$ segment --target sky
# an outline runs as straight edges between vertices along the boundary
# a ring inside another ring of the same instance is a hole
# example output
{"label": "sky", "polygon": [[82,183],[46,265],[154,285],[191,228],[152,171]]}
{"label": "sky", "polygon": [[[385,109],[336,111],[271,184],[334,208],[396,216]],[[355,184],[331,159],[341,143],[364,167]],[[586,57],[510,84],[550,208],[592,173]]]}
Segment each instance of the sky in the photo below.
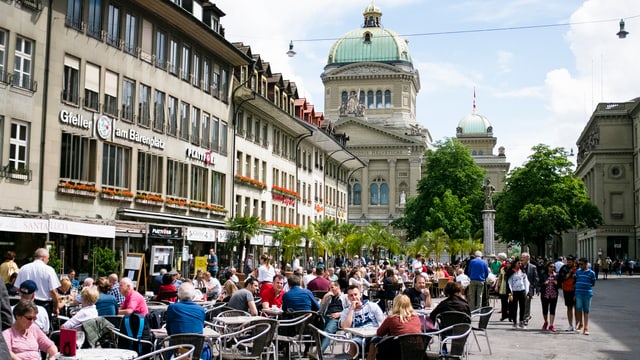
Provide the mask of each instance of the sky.
{"label": "sky", "polygon": [[[382,12],[381,25],[408,39],[413,65],[419,70],[421,87],[417,97],[416,120],[429,130],[434,142],[455,136],[456,128],[461,119],[472,112],[475,88],[477,112],[487,117],[497,138],[496,154],[499,146],[503,146],[512,169],[525,163],[534,145],[543,144],[577,152],[576,141],[599,102],[624,102],[640,96],[640,1],[633,0],[374,0]],[[363,25],[362,11],[372,0],[222,0],[215,3],[227,15],[221,19],[228,41],[243,42],[270,64],[273,71],[296,83],[300,97],[306,97],[320,111],[324,110],[322,74],[330,47],[342,35]],[[624,40],[617,37],[620,19],[624,19],[629,36]],[[297,53],[293,58],[285,55],[291,40]],[[500,31],[485,31],[497,28],[512,28]]]}

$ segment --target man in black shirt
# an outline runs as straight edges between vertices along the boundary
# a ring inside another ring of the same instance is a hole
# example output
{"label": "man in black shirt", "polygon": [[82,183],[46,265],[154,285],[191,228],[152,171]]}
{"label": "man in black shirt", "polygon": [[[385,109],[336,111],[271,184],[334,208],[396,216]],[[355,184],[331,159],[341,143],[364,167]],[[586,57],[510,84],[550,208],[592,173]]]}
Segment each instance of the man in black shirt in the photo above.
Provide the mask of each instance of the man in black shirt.
{"label": "man in black shirt", "polygon": [[[344,308],[349,307],[349,301],[346,294],[342,293],[339,283],[336,281],[332,281],[329,286],[329,290],[322,299],[319,313],[324,316],[325,322],[325,326],[324,331],[328,333],[335,334],[337,331],[341,314]],[[324,352],[331,342],[327,337],[322,340],[322,351]]]}
{"label": "man in black shirt", "polygon": [[426,286],[426,280],[424,276],[420,275],[416,275],[414,279],[414,286],[405,290],[404,295],[408,296],[411,301],[411,304],[414,309],[421,309],[432,306],[432,302],[429,289]]}

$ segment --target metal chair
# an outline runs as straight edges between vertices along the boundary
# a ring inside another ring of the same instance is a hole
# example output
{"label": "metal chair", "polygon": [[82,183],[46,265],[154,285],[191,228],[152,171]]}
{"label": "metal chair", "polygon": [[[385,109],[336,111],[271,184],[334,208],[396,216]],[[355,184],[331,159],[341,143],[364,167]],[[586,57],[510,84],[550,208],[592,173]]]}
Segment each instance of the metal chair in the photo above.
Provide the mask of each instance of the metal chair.
{"label": "metal chair", "polygon": [[420,333],[415,334],[408,334],[392,337],[386,337],[376,345],[376,358],[381,360],[386,359],[392,359],[400,356],[399,360],[417,360],[426,359],[429,345],[431,341],[431,335]]}
{"label": "metal chair", "polygon": [[251,314],[245,311],[231,308],[227,309],[229,310],[225,310],[219,313],[216,317],[226,317],[245,316],[251,316]]}
{"label": "metal chair", "polygon": [[487,329],[489,321],[494,311],[493,307],[488,306],[486,307],[482,307],[472,312],[472,320],[477,318],[478,322],[477,326],[473,326],[472,329],[473,335],[479,351],[481,351],[476,333],[481,332],[485,336],[489,350],[490,354],[492,354]]}
{"label": "metal chair", "polygon": [[271,329],[271,325],[267,323],[259,323],[241,329],[234,332],[221,335],[218,340],[219,354],[220,359],[261,359],[265,348],[269,343],[268,339]]}
{"label": "metal chair", "polygon": [[[160,349],[146,354],[135,358],[134,360],[150,360],[165,359],[180,360],[193,359],[193,355],[195,348],[192,344],[181,344]],[[176,352],[181,353],[176,356]]]}
{"label": "metal chair", "polygon": [[297,317],[289,319],[282,319],[278,320],[278,328],[276,338],[276,350],[279,351],[279,343],[282,342],[289,344],[288,358],[291,359],[291,347],[297,344],[298,353],[299,357],[302,357],[302,350],[301,350],[303,338],[304,330],[310,322],[313,315],[311,312],[301,314]]}
{"label": "metal chair", "polygon": [[436,316],[436,323],[439,329],[445,328],[455,324],[462,323],[471,324],[471,316],[467,313],[456,311],[445,311],[440,313]]}
{"label": "metal chair", "polygon": [[[440,338],[439,346],[437,352],[427,351],[427,359],[468,359],[469,357],[467,342],[468,337],[472,330],[471,324],[467,323],[458,323],[437,331],[427,333],[425,334],[434,338]],[[442,351],[448,347],[447,352]]]}
{"label": "metal chair", "polygon": [[403,284],[401,283],[398,283],[394,284],[385,284],[384,286],[385,302],[385,308],[388,315],[391,311],[393,304],[393,300],[394,298],[402,288]]}
{"label": "metal chair", "polygon": [[141,353],[145,353],[153,350],[153,344],[151,341],[142,339],[137,339],[126,335],[120,332],[115,328],[110,329],[111,333],[111,345],[116,348],[128,349],[136,352],[140,355]]}
{"label": "metal chair", "polygon": [[160,344],[160,348],[163,348],[171,346],[185,344],[189,344],[194,346],[193,357],[200,359],[206,339],[202,334],[190,333],[184,333],[180,334],[176,334],[168,336],[162,340]]}
{"label": "metal chair", "polygon": [[[319,329],[313,325],[309,325],[308,327],[316,345],[315,348],[315,358],[318,360],[350,360],[355,358],[359,358],[360,348],[358,343],[345,335],[331,334]],[[338,343],[347,344],[356,349],[356,353],[354,357],[346,353],[339,353],[323,354],[321,346],[323,338],[328,338],[333,343]]]}

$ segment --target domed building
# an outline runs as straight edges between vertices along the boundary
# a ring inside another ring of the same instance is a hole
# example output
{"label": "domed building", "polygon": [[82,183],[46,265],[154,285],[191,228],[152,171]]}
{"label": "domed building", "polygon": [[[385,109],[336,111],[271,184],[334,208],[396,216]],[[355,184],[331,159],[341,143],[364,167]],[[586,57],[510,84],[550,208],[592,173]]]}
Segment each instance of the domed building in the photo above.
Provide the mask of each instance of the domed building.
{"label": "domed building", "polygon": [[464,117],[458,124],[456,131],[456,138],[469,149],[476,164],[487,171],[487,177],[495,187],[496,191],[501,191],[504,187],[504,178],[509,170],[510,163],[506,162],[505,147],[499,147],[497,156],[493,153],[496,145],[497,139],[493,134],[493,128],[487,117],[478,113],[476,107],[474,91],[474,100],[472,113]]}
{"label": "domed building", "polygon": [[360,27],[341,36],[330,48],[325,68],[321,76],[325,89],[325,119],[330,121],[336,132],[349,134],[348,150],[368,165],[348,175],[349,195],[349,221],[361,225],[374,221],[386,224],[402,215],[407,197],[416,195],[416,185],[422,174],[422,155],[427,148],[431,148],[431,134],[416,121],[416,97],[420,87],[419,73],[413,65],[407,40],[382,25],[382,12],[373,2],[363,10],[363,20]]}

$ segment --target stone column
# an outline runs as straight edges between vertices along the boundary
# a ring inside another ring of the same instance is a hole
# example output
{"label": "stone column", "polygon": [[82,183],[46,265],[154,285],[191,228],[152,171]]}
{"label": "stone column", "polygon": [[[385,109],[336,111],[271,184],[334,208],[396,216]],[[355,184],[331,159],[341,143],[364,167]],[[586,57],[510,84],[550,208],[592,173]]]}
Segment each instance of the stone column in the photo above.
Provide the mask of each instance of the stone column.
{"label": "stone column", "polygon": [[388,206],[390,214],[394,214],[395,217],[397,199],[396,196],[396,189],[397,185],[396,176],[396,169],[397,163],[396,159],[388,159],[389,173],[389,177],[387,183],[389,187],[389,191],[388,196],[389,202]]}
{"label": "stone column", "polygon": [[362,170],[362,180],[361,178],[362,192],[361,196],[362,204],[361,208],[362,210],[362,214],[366,214],[367,217],[369,217],[368,210],[370,198],[369,179],[369,171],[368,165],[369,161],[365,160],[366,165]]}
{"label": "stone column", "polygon": [[484,234],[483,238],[484,250],[485,257],[491,255],[491,256],[495,255],[495,250],[494,245],[495,237],[494,230],[495,216],[496,210],[482,210],[483,226]]}

